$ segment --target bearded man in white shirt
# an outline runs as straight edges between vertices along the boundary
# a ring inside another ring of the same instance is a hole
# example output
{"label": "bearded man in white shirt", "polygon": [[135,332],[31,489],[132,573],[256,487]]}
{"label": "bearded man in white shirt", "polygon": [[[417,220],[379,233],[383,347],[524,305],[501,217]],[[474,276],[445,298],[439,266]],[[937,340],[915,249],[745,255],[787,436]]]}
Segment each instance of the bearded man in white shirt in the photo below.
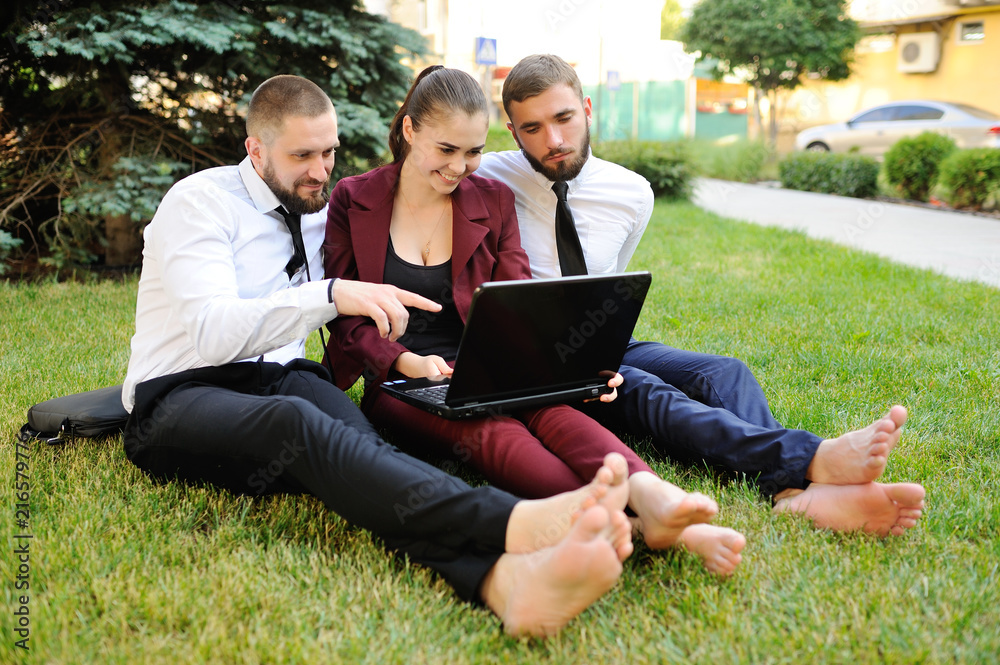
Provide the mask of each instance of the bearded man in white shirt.
{"label": "bearded man in white shirt", "polygon": [[512,634],[552,635],[614,584],[632,547],[629,520],[622,510],[628,497],[627,465],[621,456],[609,455],[593,483],[581,490],[542,501],[523,501],[491,487],[475,488],[384,443],[353,402],[332,384],[326,368],[303,358],[306,335],[340,314],[371,316],[384,336],[396,339],[406,331],[407,305],[436,311],[440,305],[392,286],[322,278],[321,242],[324,236],[329,183],[338,141],[336,112],[328,96],[314,83],[295,76],[277,76],[263,83],[252,96],[247,119],[247,157],[240,165],[209,169],[183,179],[170,189],[144,233],[144,258],[138,293],[135,334],[122,401],[131,414],[123,438],[128,459],[153,477],[211,482],[241,494],[292,492],[314,494],[341,517],[380,536],[389,548],[439,572],[464,599],[482,601],[498,615]]}
{"label": "bearded man in white shirt", "polygon": [[[659,343],[631,340],[620,371],[625,380],[614,403],[588,406],[590,413],[612,427],[640,437],[650,437],[657,450],[677,460],[708,463],[723,470],[755,478],[759,489],[776,502],[774,510],[806,513],[818,527],[898,535],[916,524],[923,508],[924,488],[913,483],[885,484],[875,482],[882,473],[908,414],[903,406],[892,406],[887,415],[865,428],[829,440],[807,431],[786,429],[775,420],[760,385],[747,366],[737,359],[679,350]],[[591,102],[572,67],[556,55],[534,55],[521,60],[506,77],[502,95],[509,128],[520,150],[484,154],[478,174],[499,180],[514,190],[521,237],[534,277],[543,278],[583,272],[572,267],[583,263],[590,275],[625,271],[652,214],[653,194],[646,179],[618,165],[594,157],[590,151]],[[576,238],[563,242],[557,216],[558,196],[565,197]],[[581,260],[565,259],[566,254],[583,251]]]}

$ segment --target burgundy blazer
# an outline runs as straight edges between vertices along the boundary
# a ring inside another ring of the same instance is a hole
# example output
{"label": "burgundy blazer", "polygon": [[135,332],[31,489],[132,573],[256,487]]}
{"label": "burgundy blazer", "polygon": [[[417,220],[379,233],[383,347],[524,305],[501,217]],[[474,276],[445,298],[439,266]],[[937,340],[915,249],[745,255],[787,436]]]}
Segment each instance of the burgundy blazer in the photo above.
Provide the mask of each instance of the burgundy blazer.
{"label": "burgundy blazer", "polygon": [[[465,322],[474,288],[487,281],[531,278],[527,255],[521,247],[512,190],[498,181],[471,175],[463,179],[452,195],[452,294],[459,314]],[[361,175],[340,179],[331,196],[325,240],[323,246],[326,277],[382,283],[389,240],[389,230],[400,164],[390,164]],[[327,350],[333,365],[335,382],[342,390],[350,387],[362,373],[372,380],[384,381],[397,356],[407,350],[403,345],[381,338],[373,320],[360,316],[339,316],[328,324],[331,335]]]}

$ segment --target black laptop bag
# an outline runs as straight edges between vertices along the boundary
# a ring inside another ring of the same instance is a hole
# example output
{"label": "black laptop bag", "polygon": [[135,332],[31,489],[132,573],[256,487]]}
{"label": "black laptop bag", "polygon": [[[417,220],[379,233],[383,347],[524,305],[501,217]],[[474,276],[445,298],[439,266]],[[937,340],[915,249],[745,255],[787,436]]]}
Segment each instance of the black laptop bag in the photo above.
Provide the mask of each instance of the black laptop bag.
{"label": "black laptop bag", "polygon": [[123,430],[129,415],[121,401],[122,386],[119,385],[51,399],[32,406],[27,413],[28,422],[21,428],[19,438],[24,442],[34,439],[42,440],[50,444],[59,444],[78,437],[99,437],[117,434]]}

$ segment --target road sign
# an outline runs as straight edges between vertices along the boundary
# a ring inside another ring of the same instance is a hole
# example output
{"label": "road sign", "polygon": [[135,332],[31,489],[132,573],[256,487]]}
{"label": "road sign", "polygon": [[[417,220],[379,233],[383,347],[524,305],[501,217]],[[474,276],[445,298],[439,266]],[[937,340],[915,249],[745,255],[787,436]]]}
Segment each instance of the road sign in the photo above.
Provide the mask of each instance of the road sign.
{"label": "road sign", "polygon": [[607,86],[609,91],[619,91],[621,87],[621,81],[620,72],[613,70],[607,70]]}
{"label": "road sign", "polygon": [[476,37],[476,49],[475,62],[479,65],[496,65],[497,61],[496,39]]}

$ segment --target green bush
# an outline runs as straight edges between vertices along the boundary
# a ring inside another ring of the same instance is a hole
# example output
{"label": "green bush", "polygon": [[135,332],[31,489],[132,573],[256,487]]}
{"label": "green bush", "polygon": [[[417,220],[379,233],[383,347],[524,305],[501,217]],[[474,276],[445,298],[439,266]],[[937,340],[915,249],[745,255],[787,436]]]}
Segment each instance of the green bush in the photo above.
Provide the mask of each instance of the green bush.
{"label": "green bush", "polygon": [[943,191],[943,197],[950,206],[981,209],[991,194],[996,195],[1000,194],[1000,150],[989,148],[956,150],[943,160],[940,166],[938,181]]}
{"label": "green bush", "polygon": [[941,162],[956,149],[954,141],[946,136],[931,132],[925,132],[917,136],[900,139],[886,152],[884,159],[884,170],[887,181],[902,198],[922,201],[928,201],[930,191],[936,180]]}
{"label": "green bush", "polygon": [[11,250],[21,245],[23,241],[15,238],[5,231],[0,228],[0,275],[6,274],[6,260],[9,255]]}
{"label": "green bush", "polygon": [[517,146],[509,130],[503,125],[490,125],[488,132],[484,152],[495,152],[509,150],[516,150]]}
{"label": "green bush", "polygon": [[838,154],[818,152],[797,152],[779,162],[779,174],[782,184],[785,188],[861,198],[869,197],[877,194],[877,179],[879,171],[879,165],[873,158],[855,154]]}
{"label": "green bush", "polygon": [[755,182],[772,178],[772,174],[766,172],[769,160],[773,157],[773,149],[764,141],[741,140],[727,145],[695,144],[694,149],[700,173],[708,177],[741,182]]}
{"label": "green bush", "polygon": [[596,144],[593,148],[594,156],[616,163],[645,177],[652,187],[655,196],[673,199],[686,199],[690,196],[694,171],[693,163],[686,144],[679,142],[627,141],[614,141]]}

